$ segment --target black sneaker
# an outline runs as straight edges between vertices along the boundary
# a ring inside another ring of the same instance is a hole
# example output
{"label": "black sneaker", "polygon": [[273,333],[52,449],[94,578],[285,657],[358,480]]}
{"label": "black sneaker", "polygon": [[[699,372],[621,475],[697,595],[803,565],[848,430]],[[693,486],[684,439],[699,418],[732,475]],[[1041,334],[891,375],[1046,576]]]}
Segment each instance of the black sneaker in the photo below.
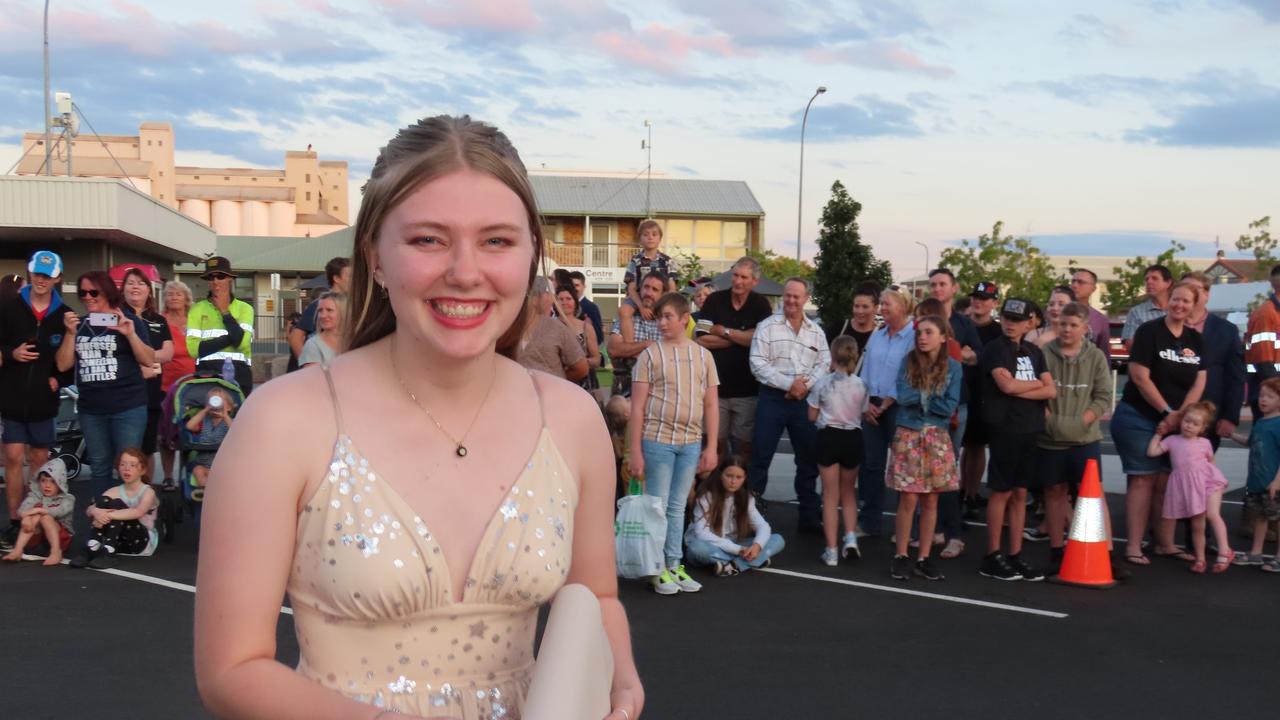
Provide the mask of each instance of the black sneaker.
{"label": "black sneaker", "polygon": [[1023,581],[1032,582],[1038,582],[1044,580],[1045,574],[1031,567],[1022,560],[1020,555],[1009,555],[1006,559],[1008,565],[1016,572],[1020,575]]}
{"label": "black sneaker", "polygon": [[106,569],[115,568],[118,564],[118,560],[113,554],[101,553],[88,562],[88,567],[92,569]]}
{"label": "black sneaker", "polygon": [[6,529],[0,536],[0,550],[11,550],[15,547],[20,530],[20,526],[19,521],[11,519],[9,525]]}
{"label": "black sneaker", "polygon": [[934,565],[931,558],[927,557],[916,561],[914,569],[914,573],[930,581],[937,581],[945,578],[937,569]]}
{"label": "black sneaker", "polygon": [[909,580],[912,574],[912,561],[907,555],[896,555],[891,562],[891,577],[897,580],[905,581]]}
{"label": "black sneaker", "polygon": [[1022,576],[1010,563],[1003,553],[998,550],[985,556],[979,572],[982,576],[1004,581],[1014,581],[1021,580]]}
{"label": "black sneaker", "polygon": [[87,567],[91,561],[92,557],[90,553],[82,551],[75,554],[69,559],[68,564],[71,568],[82,569]]}

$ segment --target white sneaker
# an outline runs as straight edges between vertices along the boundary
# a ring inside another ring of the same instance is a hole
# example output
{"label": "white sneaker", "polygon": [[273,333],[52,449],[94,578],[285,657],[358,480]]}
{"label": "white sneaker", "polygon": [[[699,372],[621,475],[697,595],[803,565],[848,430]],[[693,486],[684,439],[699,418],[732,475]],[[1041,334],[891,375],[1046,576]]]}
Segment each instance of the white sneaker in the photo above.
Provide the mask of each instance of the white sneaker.
{"label": "white sneaker", "polygon": [[838,565],[838,559],[837,552],[835,547],[828,547],[824,549],[820,559],[822,563],[829,567],[834,567]]}
{"label": "white sneaker", "polygon": [[858,544],[857,534],[849,532],[843,536],[841,553],[844,558],[849,558],[851,554],[857,558],[861,558],[861,553]]}
{"label": "white sneaker", "polygon": [[680,589],[669,571],[665,571],[661,574],[651,578],[651,584],[655,592],[661,595],[671,595],[678,594]]}
{"label": "white sneaker", "polygon": [[88,550],[96,552],[101,546],[100,541],[95,538],[88,540],[87,544]]}
{"label": "white sneaker", "polygon": [[691,578],[687,573],[684,566],[680,566],[668,570],[668,574],[673,578],[675,584],[680,592],[697,592],[702,589],[702,585]]}

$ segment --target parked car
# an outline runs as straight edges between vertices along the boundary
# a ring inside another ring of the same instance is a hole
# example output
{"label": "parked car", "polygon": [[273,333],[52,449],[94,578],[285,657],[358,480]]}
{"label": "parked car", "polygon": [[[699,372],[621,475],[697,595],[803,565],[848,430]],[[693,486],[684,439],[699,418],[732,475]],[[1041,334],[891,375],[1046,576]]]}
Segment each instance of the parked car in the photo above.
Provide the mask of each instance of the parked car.
{"label": "parked car", "polygon": [[1126,371],[1129,358],[1129,351],[1123,344],[1121,340],[1121,336],[1125,322],[1112,320],[1110,323],[1110,359],[1112,369],[1122,372]]}

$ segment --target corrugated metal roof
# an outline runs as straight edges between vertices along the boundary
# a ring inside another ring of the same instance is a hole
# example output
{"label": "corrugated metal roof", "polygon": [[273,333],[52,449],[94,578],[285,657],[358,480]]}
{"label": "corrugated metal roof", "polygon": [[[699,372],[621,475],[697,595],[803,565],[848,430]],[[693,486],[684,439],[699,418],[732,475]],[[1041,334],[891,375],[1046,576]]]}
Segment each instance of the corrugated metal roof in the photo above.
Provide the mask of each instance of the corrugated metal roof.
{"label": "corrugated metal roof", "polygon": [[[646,208],[646,178],[642,175],[632,178],[577,176],[551,176],[534,174],[530,176],[540,212],[545,215],[600,215],[644,217]],[[713,215],[764,216],[764,211],[745,182],[731,181],[654,178],[652,182],[650,204],[652,215]]]}

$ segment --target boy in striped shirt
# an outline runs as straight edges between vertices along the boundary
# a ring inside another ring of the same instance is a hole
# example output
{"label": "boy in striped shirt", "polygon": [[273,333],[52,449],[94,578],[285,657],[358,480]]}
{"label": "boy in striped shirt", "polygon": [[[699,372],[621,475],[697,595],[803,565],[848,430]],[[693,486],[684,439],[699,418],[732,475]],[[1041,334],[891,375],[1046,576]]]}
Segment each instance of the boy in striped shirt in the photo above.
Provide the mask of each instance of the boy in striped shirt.
{"label": "boy in striped shirt", "polygon": [[659,342],[649,347],[637,358],[632,377],[632,411],[629,425],[630,445],[630,470],[634,476],[644,478],[645,493],[664,499],[667,523],[664,548],[667,570],[651,579],[655,591],[664,595],[697,591],[702,587],[688,575],[683,564],[683,523],[686,505],[696,474],[714,469],[717,462],[715,442],[703,446],[703,436],[717,438],[719,417],[718,406],[718,375],[711,353],[687,337],[684,330],[691,315],[688,299],[678,293],[667,293],[653,307],[662,336]]}

